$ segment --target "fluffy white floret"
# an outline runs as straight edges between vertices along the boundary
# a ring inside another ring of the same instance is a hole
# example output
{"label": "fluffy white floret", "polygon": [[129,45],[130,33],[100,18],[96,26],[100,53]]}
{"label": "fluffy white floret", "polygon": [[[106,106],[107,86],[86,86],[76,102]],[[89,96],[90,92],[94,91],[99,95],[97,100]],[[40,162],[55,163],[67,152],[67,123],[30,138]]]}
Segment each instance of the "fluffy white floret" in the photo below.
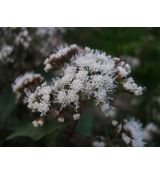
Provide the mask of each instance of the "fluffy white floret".
{"label": "fluffy white floret", "polygon": [[40,116],[42,116],[46,114],[49,110],[50,104],[51,104],[50,97],[52,90],[52,86],[50,86],[45,83],[41,84],[43,85],[37,87],[35,92],[32,93],[30,92],[27,93],[27,97],[25,98],[24,103],[26,103],[28,108],[32,110],[33,112],[37,112],[41,113]]}
{"label": "fluffy white floret", "polygon": [[123,78],[129,76],[127,75],[131,73],[131,68],[129,64],[125,64],[125,62],[120,62],[120,63],[117,68],[119,76]]}
{"label": "fluffy white floret", "polygon": [[140,86],[139,86],[134,82],[133,78],[129,77],[131,78],[128,78],[126,82],[123,84],[124,89],[125,89],[130,92],[136,95],[136,96],[141,95],[142,95],[143,91],[144,88]]}
{"label": "fluffy white floret", "polygon": [[123,141],[127,144],[130,144],[134,147],[141,147],[145,145],[144,136],[142,126],[142,124],[134,119],[129,119],[131,120],[125,120],[125,122],[123,126],[124,133],[123,131],[122,136]]}

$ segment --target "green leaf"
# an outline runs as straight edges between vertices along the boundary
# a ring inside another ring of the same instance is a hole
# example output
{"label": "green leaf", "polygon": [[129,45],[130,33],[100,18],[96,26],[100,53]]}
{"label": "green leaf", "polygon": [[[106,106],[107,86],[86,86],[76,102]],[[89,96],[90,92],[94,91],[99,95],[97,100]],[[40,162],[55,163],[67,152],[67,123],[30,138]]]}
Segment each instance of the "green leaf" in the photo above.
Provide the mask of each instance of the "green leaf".
{"label": "green leaf", "polygon": [[93,118],[93,113],[92,115],[91,111],[86,111],[80,118],[80,120],[79,120],[77,125],[75,131],[76,132],[82,136],[85,137],[90,137],[92,134]]}
{"label": "green leaf", "polygon": [[17,137],[29,137],[34,140],[37,141],[41,139],[45,136],[51,133],[52,132],[56,132],[61,129],[63,129],[61,128],[67,125],[64,124],[62,125],[56,122],[48,122],[50,123],[45,123],[44,126],[36,128],[34,127],[33,126],[31,123],[16,130],[14,133],[7,137],[7,140],[13,139]]}

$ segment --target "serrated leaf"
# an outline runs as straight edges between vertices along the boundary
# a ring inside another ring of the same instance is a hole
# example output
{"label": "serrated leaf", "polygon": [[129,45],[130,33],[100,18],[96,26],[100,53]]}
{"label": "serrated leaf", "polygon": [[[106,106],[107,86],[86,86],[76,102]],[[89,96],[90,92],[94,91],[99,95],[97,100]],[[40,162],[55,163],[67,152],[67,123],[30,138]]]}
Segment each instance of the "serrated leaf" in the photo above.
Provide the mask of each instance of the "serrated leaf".
{"label": "serrated leaf", "polygon": [[34,127],[33,126],[31,123],[16,130],[14,133],[7,137],[7,140],[9,140],[13,139],[17,137],[29,137],[34,140],[37,141],[41,139],[45,136],[51,133],[52,132],[57,131],[66,125],[62,125],[56,122],[52,122],[44,124],[44,126],[36,128]]}

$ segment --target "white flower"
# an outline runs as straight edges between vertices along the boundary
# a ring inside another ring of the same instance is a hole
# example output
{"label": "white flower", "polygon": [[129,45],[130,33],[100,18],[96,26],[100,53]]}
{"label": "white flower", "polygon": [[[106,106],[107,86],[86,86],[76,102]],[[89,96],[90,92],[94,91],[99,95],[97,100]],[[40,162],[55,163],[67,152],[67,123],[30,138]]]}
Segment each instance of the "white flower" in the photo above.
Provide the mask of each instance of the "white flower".
{"label": "white flower", "polygon": [[59,91],[58,92],[58,93],[56,97],[55,96],[55,101],[53,102],[58,103],[61,105],[61,109],[62,109],[68,105],[70,105],[72,102],[74,105],[76,110],[79,106],[79,97],[77,93],[78,92],[72,91],[74,90],[69,90],[67,91],[63,89]]}
{"label": "white flower", "polygon": [[124,89],[125,89],[130,92],[137,96],[140,95],[142,95],[144,88],[140,86],[137,85],[134,81],[132,77],[130,77],[130,79],[129,77],[123,85]]}
{"label": "white flower", "polygon": [[73,103],[74,103],[75,109],[78,109],[79,105],[79,96],[76,91],[72,90],[69,90],[67,94],[67,102],[68,104]]}
{"label": "white flower", "polygon": [[71,63],[66,65],[63,69],[63,73],[61,77],[55,80],[53,80],[53,88],[55,96],[55,102],[61,104],[61,109],[69,105],[74,104],[75,111],[79,108],[79,104],[81,100],[94,98],[95,102],[97,105],[101,105],[101,108],[105,111],[109,109],[108,96],[116,88],[114,74],[116,70],[115,71],[115,66],[114,61],[110,56],[106,56],[106,54],[101,52],[92,50],[87,48],[84,53],[81,53],[71,59]]}
{"label": "white flower", "polygon": [[120,77],[124,78],[122,77],[127,77],[127,75],[131,73],[131,68],[129,64],[125,64],[125,62],[121,62],[118,64],[117,71],[118,69],[118,73],[120,76]]}
{"label": "white flower", "polygon": [[25,98],[24,103],[26,103],[28,108],[29,108],[34,112],[38,112],[42,113],[39,115],[42,116],[46,115],[46,114],[49,110],[50,104],[51,106],[50,96],[52,91],[52,87],[48,85],[45,83],[41,84],[43,85],[37,87],[35,92],[32,93],[30,92],[27,93],[27,97]]}
{"label": "white flower", "polygon": [[[46,59],[44,63],[45,67],[45,71],[54,70],[58,69],[60,73],[60,77],[55,77],[52,81],[52,85],[48,85],[45,83],[40,86],[36,88],[35,92],[28,92],[24,102],[26,103],[28,107],[34,112],[40,112],[42,116],[47,114],[50,109],[51,103],[53,104],[52,109],[53,111],[55,103],[55,109],[61,113],[63,109],[69,107],[73,109],[75,114],[73,116],[74,120],[79,119],[80,115],[78,112],[80,107],[83,106],[83,101],[93,102],[105,112],[106,112],[106,116],[112,116],[111,111],[110,100],[112,100],[111,95],[115,90],[119,90],[119,86],[123,86],[127,90],[137,95],[141,95],[143,88],[137,86],[132,78],[126,78],[131,71],[130,66],[118,58],[113,58],[109,55],[104,52],[96,50],[93,50],[87,47],[83,49],[78,46],[74,44],[74,45],[60,47],[51,55]],[[29,86],[28,85],[33,83],[36,78],[38,78],[40,83],[43,79],[39,74],[27,73],[22,76],[18,77],[12,87],[14,92],[20,93],[22,88],[25,94]],[[122,128],[122,124],[118,125],[119,133]],[[63,116],[61,116],[59,120],[62,121]],[[27,33],[24,35],[27,36]]]}
{"label": "white flower", "polygon": [[63,88],[64,88],[65,85],[70,85],[72,80],[73,80],[73,79],[75,75],[76,70],[75,67],[71,66],[68,66],[68,68],[67,66],[65,70],[64,68],[64,76],[63,77],[56,80],[53,79],[54,88],[53,86],[53,88],[55,92]]}
{"label": "white flower", "polygon": [[70,88],[75,90],[77,92],[81,90],[83,90],[84,86],[83,81],[79,79],[74,79],[71,84],[70,87]]}
{"label": "white flower", "polygon": [[144,138],[143,130],[142,128],[142,124],[137,121],[136,120],[132,118],[133,119],[127,120],[124,121],[123,130],[122,137],[123,141],[127,144],[131,144],[134,147],[141,147],[145,145]]}
{"label": "white flower", "polygon": [[[63,73],[61,77],[57,79],[53,80],[53,89],[55,96],[55,102],[61,104],[61,109],[72,104],[74,104],[76,111],[79,107],[80,101],[86,99],[94,99],[95,103],[100,106],[103,111],[108,111],[110,108],[109,101],[110,97],[109,97],[117,86],[115,81],[117,69],[119,72],[120,76],[125,78],[131,71],[130,66],[124,62],[120,62],[118,58],[113,59],[110,55],[106,55],[106,53],[95,50],[89,48],[85,48],[84,51],[71,58],[69,63],[62,69]],[[46,60],[45,64],[47,65],[52,59],[56,55],[62,55],[66,53],[68,49],[74,46],[70,46],[66,48],[63,48],[56,53],[52,58]],[[134,84],[129,82],[129,78],[126,83],[124,83],[123,87],[129,89],[127,90],[133,91],[133,88],[130,85],[134,86]],[[135,87],[134,90],[134,95],[140,95],[142,92],[142,87]],[[125,84],[128,82],[129,84]]]}
{"label": "white flower", "polygon": [[88,71],[84,70],[79,70],[76,75],[76,78],[80,80],[84,81],[88,80]]}
{"label": "white flower", "polygon": [[122,139],[127,145],[131,143],[131,138],[124,133],[122,133]]}
{"label": "white flower", "polygon": [[69,46],[65,45],[66,46],[61,46],[55,50],[55,53],[51,54],[50,57],[45,60],[44,65],[45,65],[44,70],[47,72],[53,68],[54,69],[57,65],[61,64],[61,62],[65,61],[71,57],[77,54],[79,50],[79,47],[75,44],[73,44]]}
{"label": "white flower", "polygon": [[106,90],[102,87],[98,88],[97,86],[98,90],[94,92],[94,97],[95,97],[98,104],[101,102],[104,102],[106,98]]}
{"label": "white flower", "polygon": [[27,84],[31,83],[35,80],[37,81],[38,79],[40,83],[43,79],[43,78],[40,74],[36,74],[32,72],[28,72],[24,74],[19,76],[12,85],[13,92],[17,92],[18,91],[22,88],[26,86]]}

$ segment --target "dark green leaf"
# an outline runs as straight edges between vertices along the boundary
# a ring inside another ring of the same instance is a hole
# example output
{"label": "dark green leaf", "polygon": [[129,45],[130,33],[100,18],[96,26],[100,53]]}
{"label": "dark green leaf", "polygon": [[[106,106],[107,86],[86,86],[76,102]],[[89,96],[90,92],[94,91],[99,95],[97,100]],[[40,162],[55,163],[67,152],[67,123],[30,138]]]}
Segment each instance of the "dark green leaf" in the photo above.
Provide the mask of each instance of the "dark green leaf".
{"label": "dark green leaf", "polygon": [[33,125],[31,123],[16,130],[14,133],[7,137],[8,140],[13,139],[17,137],[23,136],[24,137],[29,137],[36,141],[41,139],[45,136],[51,133],[51,132],[55,132],[59,130],[60,129],[66,125],[62,125],[56,122],[51,122],[49,123],[45,123],[43,127],[39,127],[37,128],[33,127]]}

